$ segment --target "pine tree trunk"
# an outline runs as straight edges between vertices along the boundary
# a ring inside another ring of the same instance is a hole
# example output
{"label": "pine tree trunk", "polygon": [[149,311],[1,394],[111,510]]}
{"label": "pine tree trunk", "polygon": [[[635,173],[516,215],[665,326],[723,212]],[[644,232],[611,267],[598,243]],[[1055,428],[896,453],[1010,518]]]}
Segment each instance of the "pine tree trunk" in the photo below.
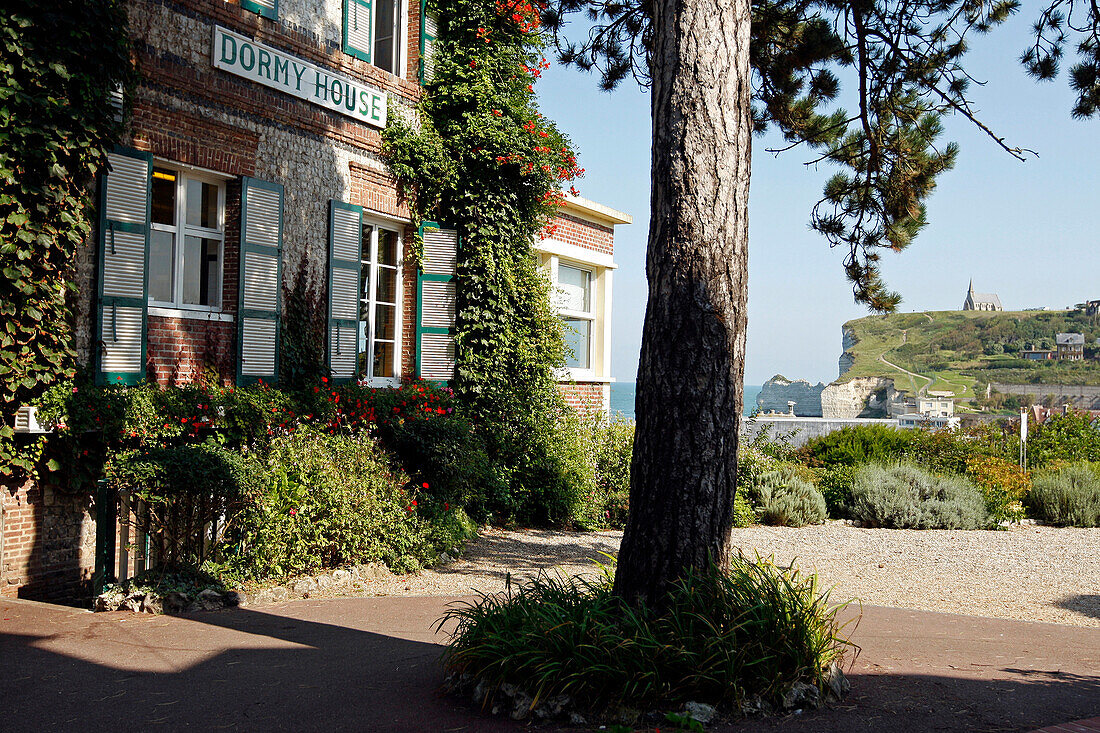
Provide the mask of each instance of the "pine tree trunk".
{"label": "pine tree trunk", "polygon": [[629,515],[617,566],[614,591],[631,601],[658,606],[666,588],[688,568],[728,560],[736,477],[736,452],[741,410],[747,291],[747,224],[751,137],[749,45],[750,0],[655,0],[651,56],[653,137],[651,219],[647,257],[648,301],[644,324],[636,403],[637,430],[633,456]]}

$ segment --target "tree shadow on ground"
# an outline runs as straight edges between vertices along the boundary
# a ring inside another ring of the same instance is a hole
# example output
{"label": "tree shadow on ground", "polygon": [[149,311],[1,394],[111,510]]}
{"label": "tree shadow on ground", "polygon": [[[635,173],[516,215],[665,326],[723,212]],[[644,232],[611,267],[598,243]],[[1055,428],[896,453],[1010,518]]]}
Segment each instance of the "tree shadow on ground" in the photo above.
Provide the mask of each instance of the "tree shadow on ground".
{"label": "tree shadow on ground", "polygon": [[[621,533],[596,534],[581,532],[526,530],[522,536],[483,535],[466,547],[464,558],[473,564],[461,563],[444,565],[431,570],[441,575],[495,577],[503,580],[510,575],[514,578],[563,565],[582,566],[585,570],[598,571],[596,563],[607,564],[609,559],[604,553],[614,554],[618,552]],[[481,560],[492,560],[482,564]]]}
{"label": "tree shadow on ground", "polygon": [[1060,600],[1055,603],[1057,606],[1080,614],[1094,618],[1100,618],[1100,594],[1076,594]]}
{"label": "tree shadow on ground", "polygon": [[[118,613],[98,614],[0,603],[0,654],[5,670],[6,731],[84,728],[174,729],[429,731],[519,731],[526,725],[483,715],[461,701],[441,694],[440,636],[430,630],[446,599],[373,598],[294,602],[266,609],[195,614],[187,617],[155,617]],[[821,711],[715,727],[719,731],[919,731],[942,730],[1021,731],[1095,715],[1100,693],[1100,677],[1074,672],[979,664],[971,668],[955,657],[963,672],[916,674],[887,668],[903,649],[866,646],[851,672],[852,694],[841,703]],[[1068,659],[1066,669],[1081,670],[1082,659]],[[1096,661],[1084,659],[1084,670]]]}

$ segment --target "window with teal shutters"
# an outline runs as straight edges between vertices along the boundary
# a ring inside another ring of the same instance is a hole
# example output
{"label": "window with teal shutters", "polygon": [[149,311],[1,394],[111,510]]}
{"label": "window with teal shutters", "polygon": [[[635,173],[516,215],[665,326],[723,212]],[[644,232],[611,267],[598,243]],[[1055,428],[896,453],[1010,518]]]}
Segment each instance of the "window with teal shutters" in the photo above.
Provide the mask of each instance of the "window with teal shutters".
{"label": "window with teal shutters", "polygon": [[423,244],[423,256],[417,282],[417,342],[416,347],[417,375],[422,379],[444,382],[453,379],[455,362],[455,306],[457,258],[459,239],[456,230],[444,229],[435,223],[425,222],[419,229]]}
{"label": "window with teal shutters", "polygon": [[278,4],[279,0],[240,0],[240,4],[243,9],[253,12],[270,19],[277,19],[278,15]]}
{"label": "window with teal shutters", "polygon": [[328,306],[328,364],[332,381],[343,384],[356,378],[358,369],[360,300],[361,292],[360,274],[362,254],[362,208],[333,199],[330,203],[329,230]]}
{"label": "window with teal shutters", "polygon": [[279,184],[246,177],[242,181],[240,279],[238,310],[238,384],[249,384],[262,380],[270,383],[278,380],[278,348],[280,333],[282,258],[283,187]]}
{"label": "window with teal shutters", "polygon": [[119,150],[108,154],[109,170],[101,179],[100,191],[98,308],[97,313],[96,378],[98,383],[134,384],[144,380],[146,372],[147,282],[152,163],[152,154],[129,150]]}
{"label": "window with teal shutters", "polygon": [[343,37],[343,50],[347,53],[370,63],[372,59],[374,21],[372,0],[344,0]]}

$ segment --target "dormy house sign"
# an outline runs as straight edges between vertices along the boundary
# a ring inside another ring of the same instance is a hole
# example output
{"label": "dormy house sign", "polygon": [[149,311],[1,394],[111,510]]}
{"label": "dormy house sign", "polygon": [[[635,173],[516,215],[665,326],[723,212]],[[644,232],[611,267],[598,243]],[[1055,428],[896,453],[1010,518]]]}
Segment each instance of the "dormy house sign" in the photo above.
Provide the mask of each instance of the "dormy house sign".
{"label": "dormy house sign", "polygon": [[378,128],[384,128],[387,120],[387,94],[342,74],[334,73],[215,25],[214,33],[213,58],[215,67],[294,96]]}

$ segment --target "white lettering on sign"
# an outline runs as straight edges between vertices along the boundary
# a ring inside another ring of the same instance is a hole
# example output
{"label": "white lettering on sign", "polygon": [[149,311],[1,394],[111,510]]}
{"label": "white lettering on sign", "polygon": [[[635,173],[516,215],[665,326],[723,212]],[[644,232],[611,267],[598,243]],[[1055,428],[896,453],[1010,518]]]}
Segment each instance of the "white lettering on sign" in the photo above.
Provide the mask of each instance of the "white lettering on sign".
{"label": "white lettering on sign", "polygon": [[385,128],[387,119],[387,94],[342,74],[334,73],[215,25],[214,32],[213,57],[215,67],[326,108],[375,127]]}

